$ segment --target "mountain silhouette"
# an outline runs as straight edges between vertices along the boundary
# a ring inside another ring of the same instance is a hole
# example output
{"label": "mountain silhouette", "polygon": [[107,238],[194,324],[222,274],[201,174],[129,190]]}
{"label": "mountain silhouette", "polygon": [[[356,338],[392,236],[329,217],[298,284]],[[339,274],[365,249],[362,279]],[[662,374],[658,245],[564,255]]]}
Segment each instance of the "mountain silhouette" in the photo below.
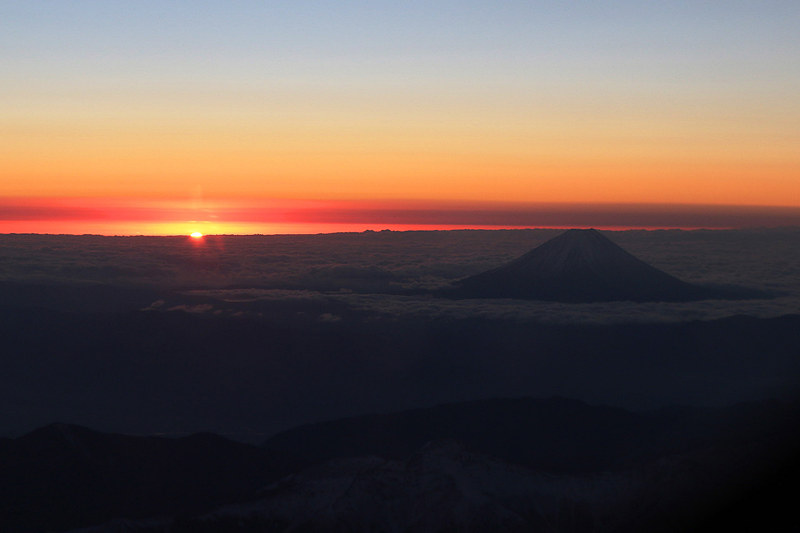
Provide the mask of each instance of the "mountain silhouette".
{"label": "mountain silhouette", "polygon": [[550,240],[508,264],[461,280],[449,294],[458,298],[512,298],[572,302],[616,301],[686,301],[717,298],[733,298],[748,297],[743,292],[732,289],[702,287],[685,282],[638,259],[594,229],[571,229]]}
{"label": "mountain silhouette", "polygon": [[0,523],[4,532],[29,533],[69,529],[103,522],[120,517],[134,518],[202,511],[219,505],[252,497],[267,482],[285,473],[278,470],[279,459],[254,446],[228,440],[220,436],[208,433],[176,438],[137,436],[98,432],[81,426],[56,423],[33,431],[16,439],[0,439]]}
{"label": "mountain silhouette", "polygon": [[477,400],[308,424],[274,435],[260,446],[238,443],[210,433],[174,438],[103,433],[75,425],[55,423],[14,439],[0,439],[0,521],[3,533],[39,533],[79,529],[87,533],[134,531],[142,533],[289,531],[541,531],[543,524],[558,524],[547,531],[707,531],[706,521],[735,525],[730,530],[760,530],[766,517],[792,519],[794,492],[785,489],[798,477],[798,402],[776,401],[749,402],[718,408],[672,407],[651,411],[631,411],[569,399],[521,397]]}

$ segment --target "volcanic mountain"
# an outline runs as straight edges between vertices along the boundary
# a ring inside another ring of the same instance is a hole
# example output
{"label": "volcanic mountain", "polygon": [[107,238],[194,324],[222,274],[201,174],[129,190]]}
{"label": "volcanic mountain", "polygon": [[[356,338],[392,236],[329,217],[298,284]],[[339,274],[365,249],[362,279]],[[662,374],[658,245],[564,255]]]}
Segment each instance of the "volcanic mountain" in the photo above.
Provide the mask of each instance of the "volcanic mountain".
{"label": "volcanic mountain", "polygon": [[594,229],[572,229],[561,234],[506,265],[460,280],[449,295],[458,298],[508,298],[533,299],[568,302],[621,301],[686,301],[717,298],[734,298],[749,297],[745,293],[731,289],[715,289],[689,284],[649,265],[630,254]]}

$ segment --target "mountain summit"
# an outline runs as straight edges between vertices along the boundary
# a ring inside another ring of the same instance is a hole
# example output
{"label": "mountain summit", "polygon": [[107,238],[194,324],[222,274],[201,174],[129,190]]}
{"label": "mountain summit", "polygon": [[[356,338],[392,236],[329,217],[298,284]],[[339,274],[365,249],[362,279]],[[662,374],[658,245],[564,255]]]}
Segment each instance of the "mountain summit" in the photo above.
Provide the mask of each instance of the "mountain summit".
{"label": "mountain summit", "polygon": [[643,301],[684,301],[733,296],[712,289],[689,284],[649,265],[630,254],[594,229],[571,229],[550,240],[508,264],[461,280],[451,294],[460,298],[513,298],[573,302],[612,301],[620,300]]}

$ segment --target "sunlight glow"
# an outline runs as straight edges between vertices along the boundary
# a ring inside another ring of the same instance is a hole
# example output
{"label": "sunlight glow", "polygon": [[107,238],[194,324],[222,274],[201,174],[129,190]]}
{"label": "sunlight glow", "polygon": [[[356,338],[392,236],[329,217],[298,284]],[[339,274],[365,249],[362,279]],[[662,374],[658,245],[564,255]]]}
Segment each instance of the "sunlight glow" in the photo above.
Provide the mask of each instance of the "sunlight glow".
{"label": "sunlight glow", "polygon": [[203,233],[195,231],[189,235],[193,238],[197,238],[195,239],[201,238],[203,237]]}

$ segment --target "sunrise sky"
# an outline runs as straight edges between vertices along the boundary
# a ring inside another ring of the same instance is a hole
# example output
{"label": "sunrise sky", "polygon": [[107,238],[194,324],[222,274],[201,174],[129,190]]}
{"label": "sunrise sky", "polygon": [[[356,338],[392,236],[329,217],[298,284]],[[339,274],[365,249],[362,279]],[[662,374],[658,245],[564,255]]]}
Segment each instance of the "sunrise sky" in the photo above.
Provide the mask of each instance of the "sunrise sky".
{"label": "sunrise sky", "polygon": [[312,232],[345,229],[552,226],[644,227],[723,227],[800,224],[800,4],[795,1],[710,2],[366,1],[315,2],[68,1],[0,1],[0,232],[140,234]]}

